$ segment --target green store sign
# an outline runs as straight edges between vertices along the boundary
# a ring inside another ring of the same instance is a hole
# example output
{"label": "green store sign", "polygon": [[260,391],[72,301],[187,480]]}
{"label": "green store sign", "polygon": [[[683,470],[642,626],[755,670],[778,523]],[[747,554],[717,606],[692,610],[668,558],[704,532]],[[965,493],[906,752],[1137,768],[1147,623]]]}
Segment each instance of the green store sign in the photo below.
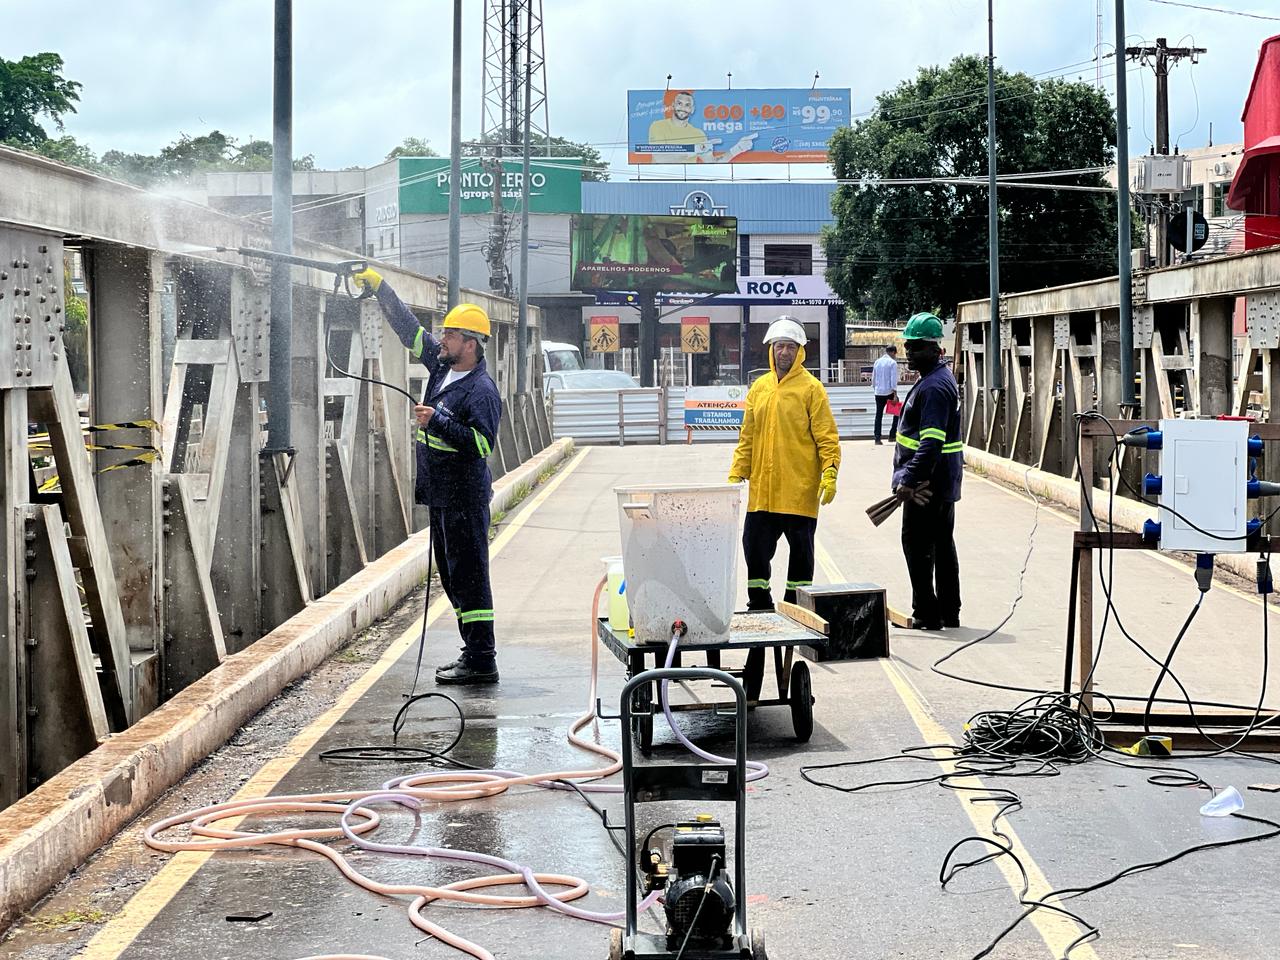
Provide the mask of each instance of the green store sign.
{"label": "green store sign", "polygon": [[[401,214],[442,214],[448,212],[450,185],[450,162],[448,158],[400,158],[399,163],[399,206]],[[530,160],[530,213],[581,213],[581,159],[558,158]],[[518,211],[522,197],[522,161],[504,160],[501,184],[496,185],[493,171],[478,158],[464,158],[461,167],[461,212],[465,214],[485,213],[492,210],[495,186],[501,189],[504,210]]]}

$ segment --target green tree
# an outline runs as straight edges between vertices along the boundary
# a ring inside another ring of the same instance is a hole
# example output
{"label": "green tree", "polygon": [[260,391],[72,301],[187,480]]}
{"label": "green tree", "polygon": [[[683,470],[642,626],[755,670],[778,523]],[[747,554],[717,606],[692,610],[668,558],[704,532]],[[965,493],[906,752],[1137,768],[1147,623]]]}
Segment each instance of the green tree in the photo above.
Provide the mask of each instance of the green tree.
{"label": "green tree", "polygon": [[63,280],[65,329],[63,333],[63,343],[73,387],[77,393],[87,393],[89,380],[88,309],[86,301],[74,292],[70,270],[64,262],[64,276]]}
{"label": "green tree", "polygon": [[43,156],[70,165],[92,170],[99,170],[101,166],[92,149],[69,135],[64,135],[56,139],[47,139],[36,146],[35,150]]}
{"label": "green tree", "polygon": [[[986,177],[986,60],[964,55],[944,67],[922,68],[915,78],[878,97],[874,114],[833,136],[829,154],[836,178],[842,181],[831,201],[835,224],[824,230],[828,282],[844,300],[874,320],[897,320],[938,303],[949,313],[962,301],[988,295],[988,199],[985,187],[948,185],[890,186],[876,184],[878,179]],[[1001,287],[1006,290],[1041,288],[1115,273],[1115,196],[1101,193],[1002,187],[998,192]],[[1106,96],[1091,85],[996,70],[997,162],[999,174],[1108,167],[1114,159],[1115,117]],[[1101,173],[1052,177],[1054,183],[1105,187]]]}
{"label": "green tree", "polygon": [[[562,137],[551,137],[549,147],[547,138],[540,136],[531,136],[530,152],[533,159],[550,157],[580,158],[582,162],[582,181],[608,181],[607,168],[599,151],[590,144],[575,142]],[[491,156],[492,146],[499,139],[491,135],[476,143],[464,144],[463,151],[464,156]],[[519,155],[519,150],[514,150],[513,155]]]}
{"label": "green tree", "polygon": [[78,82],[66,80],[62,75],[64,61],[57,53],[44,52],[11,61],[0,58],[0,141],[23,147],[34,148],[50,138],[38,121],[42,116],[50,119],[59,132],[63,129],[62,117],[68,113],[74,113],[81,86]]}
{"label": "green tree", "polygon": [[388,161],[402,157],[436,157],[440,155],[429,145],[428,139],[410,136],[406,138],[389,152],[384,159]]}

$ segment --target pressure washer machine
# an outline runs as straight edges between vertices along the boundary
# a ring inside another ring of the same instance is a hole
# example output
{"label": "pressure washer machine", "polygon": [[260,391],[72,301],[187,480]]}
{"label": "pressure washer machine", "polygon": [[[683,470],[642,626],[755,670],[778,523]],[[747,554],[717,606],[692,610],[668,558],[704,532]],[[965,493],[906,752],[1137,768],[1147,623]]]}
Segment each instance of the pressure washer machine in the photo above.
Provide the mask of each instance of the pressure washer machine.
{"label": "pressure washer machine", "polygon": [[[641,695],[663,681],[714,680],[729,689],[735,698],[735,744],[733,765],[694,763],[636,765],[632,737],[623,735],[622,746],[626,847],[638,858],[639,870],[627,869],[625,929],[613,929],[609,960],[767,960],[762,932],[750,930],[747,923],[745,873],[746,798],[746,693],[739,680],[720,670],[705,668],[660,668],[639,673],[626,684],[621,695],[622,730],[629,731],[640,711],[662,709]],[[697,801],[734,804],[732,875],[726,861],[727,847],[724,827],[708,813],[673,825],[668,842],[650,845],[651,833],[641,850],[637,839],[636,805],[664,801]],[[638,903],[641,896],[662,889],[667,927],[661,935],[638,931]],[[638,874],[643,874],[645,889],[640,891]]]}

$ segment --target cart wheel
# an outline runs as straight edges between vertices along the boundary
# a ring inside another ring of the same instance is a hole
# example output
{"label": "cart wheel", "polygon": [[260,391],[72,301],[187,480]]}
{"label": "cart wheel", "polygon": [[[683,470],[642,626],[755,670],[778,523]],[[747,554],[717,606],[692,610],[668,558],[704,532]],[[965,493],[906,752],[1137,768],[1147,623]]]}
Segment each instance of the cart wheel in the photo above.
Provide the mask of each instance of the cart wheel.
{"label": "cart wheel", "polygon": [[789,703],[791,710],[795,738],[801,743],[808,742],[813,732],[813,707],[814,699],[812,695],[810,674],[806,663],[797,660],[792,666],[789,690]]}
{"label": "cart wheel", "polygon": [[652,684],[647,684],[636,689],[634,696],[633,709],[638,715],[633,716],[632,731],[634,741],[644,755],[648,755],[652,749],[654,720],[651,710],[653,702],[652,695]]}
{"label": "cart wheel", "polygon": [[751,935],[752,960],[767,960],[767,956],[763,932],[757,928],[752,930]]}
{"label": "cart wheel", "polygon": [[614,927],[611,931],[610,939],[609,960],[622,960],[623,952],[623,933],[622,929]]}

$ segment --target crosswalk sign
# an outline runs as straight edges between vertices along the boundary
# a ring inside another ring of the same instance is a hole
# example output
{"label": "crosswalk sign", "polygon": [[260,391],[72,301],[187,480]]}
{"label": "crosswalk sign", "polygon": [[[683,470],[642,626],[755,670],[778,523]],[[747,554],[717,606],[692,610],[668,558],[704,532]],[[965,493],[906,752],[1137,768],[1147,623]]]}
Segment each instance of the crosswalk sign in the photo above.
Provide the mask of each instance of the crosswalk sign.
{"label": "crosswalk sign", "polygon": [[681,317],[681,348],[683,353],[690,354],[701,354],[710,352],[710,317]]}
{"label": "crosswalk sign", "polygon": [[592,316],[589,322],[589,343],[591,352],[604,353],[618,352],[620,348],[619,321],[618,316]]}

